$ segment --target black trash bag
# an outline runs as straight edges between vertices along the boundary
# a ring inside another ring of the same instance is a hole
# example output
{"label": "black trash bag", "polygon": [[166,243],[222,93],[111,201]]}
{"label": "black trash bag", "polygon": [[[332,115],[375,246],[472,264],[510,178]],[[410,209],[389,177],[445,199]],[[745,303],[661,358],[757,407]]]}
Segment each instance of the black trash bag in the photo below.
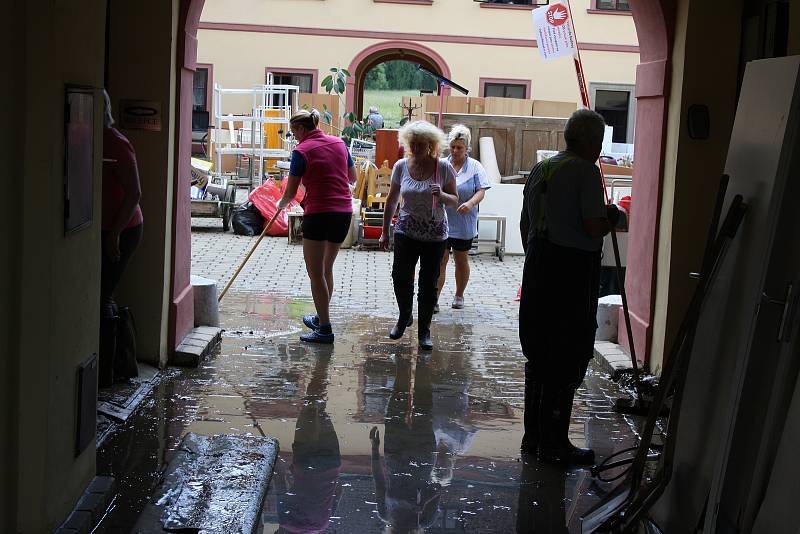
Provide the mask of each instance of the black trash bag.
{"label": "black trash bag", "polygon": [[240,235],[249,236],[260,235],[264,227],[265,220],[255,205],[249,201],[234,209],[232,216],[232,226],[235,234]]}
{"label": "black trash bag", "polygon": [[126,307],[120,307],[118,313],[116,335],[116,342],[114,362],[114,381],[124,380],[137,377],[138,373],[136,339],[136,326],[134,318],[130,308]]}

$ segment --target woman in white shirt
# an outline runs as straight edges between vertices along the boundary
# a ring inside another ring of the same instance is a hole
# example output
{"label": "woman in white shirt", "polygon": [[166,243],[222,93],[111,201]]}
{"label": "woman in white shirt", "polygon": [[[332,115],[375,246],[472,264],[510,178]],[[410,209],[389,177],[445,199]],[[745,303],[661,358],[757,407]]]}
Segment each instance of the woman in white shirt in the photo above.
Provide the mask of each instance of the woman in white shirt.
{"label": "woman in white shirt", "polygon": [[[459,201],[456,206],[448,206],[446,210],[448,219],[449,235],[441,261],[437,296],[441,291],[445,283],[447,262],[452,248],[455,264],[455,279],[456,285],[452,308],[459,309],[464,308],[464,292],[470,277],[469,252],[478,233],[478,205],[484,199],[486,190],[491,188],[485,170],[480,162],[468,156],[471,139],[471,132],[465,125],[453,125],[448,135],[450,154],[448,159],[456,174],[456,184]],[[438,313],[438,303],[434,309],[434,313]]]}

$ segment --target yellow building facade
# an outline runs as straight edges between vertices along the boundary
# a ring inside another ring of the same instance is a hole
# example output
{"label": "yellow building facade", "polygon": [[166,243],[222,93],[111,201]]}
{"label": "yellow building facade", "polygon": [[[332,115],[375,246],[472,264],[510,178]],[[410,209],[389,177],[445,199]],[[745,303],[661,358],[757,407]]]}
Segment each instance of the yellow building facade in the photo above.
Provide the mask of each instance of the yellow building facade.
{"label": "yellow building facade", "polygon": [[[543,62],[536,46],[531,6],[480,3],[462,0],[208,0],[205,5],[198,31],[198,66],[208,72],[208,88],[217,82],[224,87],[247,87],[264,83],[268,71],[313,92],[324,92],[319,83],[333,66],[348,69],[351,74],[347,90],[347,109],[362,113],[361,96],[364,75],[374,66],[389,59],[407,59],[427,66],[468,89],[470,96],[509,96],[540,100],[581,103],[573,63],[569,58]],[[592,99],[598,90],[627,92],[630,122],[625,142],[633,141],[634,87],[639,51],[634,22],[625,2],[599,2],[595,0],[574,0],[571,7]]]}

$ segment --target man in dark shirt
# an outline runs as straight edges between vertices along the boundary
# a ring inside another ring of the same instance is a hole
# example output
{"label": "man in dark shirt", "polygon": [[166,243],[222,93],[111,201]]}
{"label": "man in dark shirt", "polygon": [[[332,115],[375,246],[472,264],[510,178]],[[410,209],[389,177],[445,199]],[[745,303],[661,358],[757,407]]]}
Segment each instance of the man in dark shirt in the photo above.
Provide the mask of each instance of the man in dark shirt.
{"label": "man in dark shirt", "polygon": [[575,447],[569,440],[568,432],[575,389],[582,383],[593,352],[599,284],[600,258],[603,236],[608,233],[618,214],[614,206],[606,206],[600,172],[595,164],[600,154],[605,126],[603,118],[592,110],[582,109],[572,114],[565,127],[566,150],[537,164],[532,171],[525,186],[520,228],[526,254],[520,303],[519,330],[522,349],[527,360],[525,374],[525,433],[521,446],[523,453],[537,454],[541,460],[570,465],[594,463],[594,451]]}

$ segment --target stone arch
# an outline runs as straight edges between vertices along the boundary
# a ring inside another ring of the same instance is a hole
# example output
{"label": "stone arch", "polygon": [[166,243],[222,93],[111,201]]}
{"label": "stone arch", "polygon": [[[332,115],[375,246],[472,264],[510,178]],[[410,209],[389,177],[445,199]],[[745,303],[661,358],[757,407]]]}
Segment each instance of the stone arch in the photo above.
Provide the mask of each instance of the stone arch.
{"label": "stone arch", "polygon": [[[655,289],[659,225],[663,182],[669,89],[670,57],[674,35],[675,7],[669,0],[629,0],[639,41],[640,61],[637,67],[635,89],[637,102],[634,150],[636,162],[633,175],[632,206],[625,287],[627,292],[637,358],[648,362],[650,357],[655,303]],[[630,346],[622,316],[620,316],[619,340],[623,345]]]}
{"label": "stone arch", "polygon": [[[366,74],[375,66],[385,61],[401,59],[416,62],[429,69],[447,78],[451,78],[450,68],[442,56],[432,49],[418,43],[407,41],[384,41],[370,46],[361,51],[351,62],[348,69],[351,74],[347,81],[346,94],[347,110],[353,110],[358,118],[363,116],[363,93]],[[443,92],[449,94],[450,88],[446,87]]]}

